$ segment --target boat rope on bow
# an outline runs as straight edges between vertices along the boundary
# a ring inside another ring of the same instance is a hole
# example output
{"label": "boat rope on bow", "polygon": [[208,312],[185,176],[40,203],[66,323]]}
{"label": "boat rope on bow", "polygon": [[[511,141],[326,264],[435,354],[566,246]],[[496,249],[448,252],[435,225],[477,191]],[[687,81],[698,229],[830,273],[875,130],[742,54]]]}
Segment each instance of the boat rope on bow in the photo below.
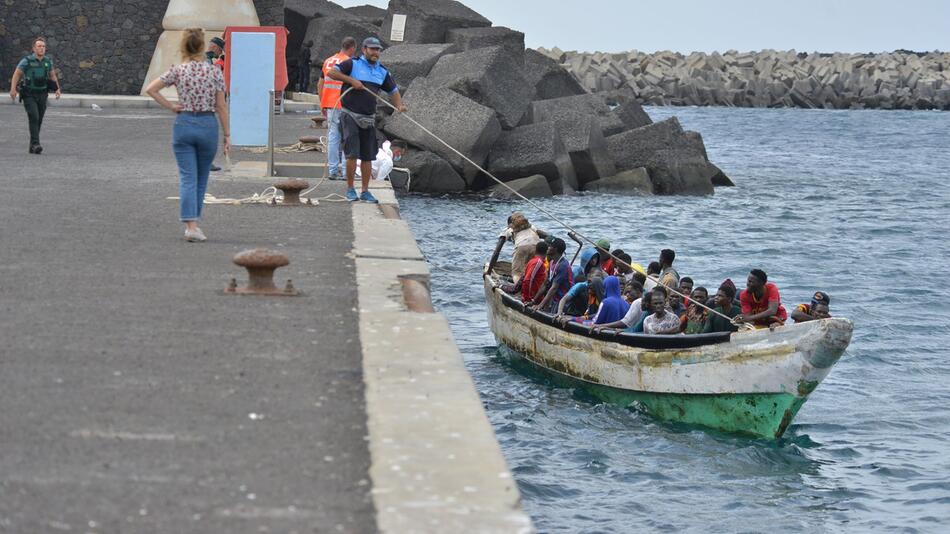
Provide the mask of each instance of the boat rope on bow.
{"label": "boat rope on bow", "polygon": [[[549,211],[530,199],[526,197],[463,154],[406,113],[401,113],[407,120],[438,141],[454,153],[490,178],[510,191],[515,195],[549,217],[572,233],[597,248],[596,242],[571,226]],[[639,272],[649,279],[664,287],[669,291],[681,297],[689,298],[689,295],[684,295],[677,290],[660,283],[659,279],[648,274],[642,266],[636,263],[629,263],[622,260],[609,251],[605,252],[617,263]],[[734,319],[709,307],[704,303],[690,300],[707,311],[726,319],[731,323],[749,329],[754,329],[754,326],[744,323],[736,323]],[[391,103],[373,91],[369,91],[377,99],[398,113],[399,109]],[[340,98],[353,89],[350,87]]]}

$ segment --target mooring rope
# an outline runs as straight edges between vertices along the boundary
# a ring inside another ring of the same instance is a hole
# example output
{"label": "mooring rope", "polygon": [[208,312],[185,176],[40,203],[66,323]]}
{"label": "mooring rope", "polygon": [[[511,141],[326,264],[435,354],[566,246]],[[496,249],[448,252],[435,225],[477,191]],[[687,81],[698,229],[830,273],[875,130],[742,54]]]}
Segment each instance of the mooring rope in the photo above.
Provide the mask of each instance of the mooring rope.
{"label": "mooring rope", "polygon": [[[515,195],[546,215],[578,237],[596,247],[596,242],[571,226],[552,213],[519,192],[470,159],[406,113],[402,113],[402,116],[438,141],[447,148],[490,178],[510,191]],[[637,271],[674,294],[684,298],[689,298],[689,295],[685,295],[676,290],[661,283],[659,279],[650,275],[638,263],[629,263],[622,260],[607,250],[608,255],[617,263]],[[738,324],[732,318],[709,307],[704,303],[690,300],[707,311],[726,319],[731,323]],[[398,113],[401,112],[391,103],[374,92],[369,91],[380,101]],[[745,323],[743,327],[754,330],[754,326]],[[341,97],[348,92],[354,88],[350,87]]]}

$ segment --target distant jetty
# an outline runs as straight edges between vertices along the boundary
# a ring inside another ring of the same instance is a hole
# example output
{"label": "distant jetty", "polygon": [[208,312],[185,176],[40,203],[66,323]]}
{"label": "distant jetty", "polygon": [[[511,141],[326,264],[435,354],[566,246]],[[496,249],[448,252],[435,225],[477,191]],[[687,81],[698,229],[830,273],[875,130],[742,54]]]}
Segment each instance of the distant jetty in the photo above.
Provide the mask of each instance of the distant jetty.
{"label": "distant jetty", "polygon": [[767,50],[745,53],[734,51],[706,53],[696,52],[686,55],[667,51],[646,53],[634,50],[622,53],[590,53],[540,48],[539,52],[557,61],[572,73],[588,91],[595,92],[622,90],[631,91],[641,104],[684,106],[779,107],[842,109],[927,109],[950,110],[950,53],[899,51],[878,54],[814,53]]}

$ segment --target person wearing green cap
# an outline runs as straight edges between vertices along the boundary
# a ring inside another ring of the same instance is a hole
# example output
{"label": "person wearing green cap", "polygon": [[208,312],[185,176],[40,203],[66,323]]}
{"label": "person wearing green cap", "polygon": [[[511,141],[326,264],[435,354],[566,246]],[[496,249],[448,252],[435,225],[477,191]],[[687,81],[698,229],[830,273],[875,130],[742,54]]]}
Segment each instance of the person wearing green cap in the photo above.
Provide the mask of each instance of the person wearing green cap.
{"label": "person wearing green cap", "polygon": [[595,241],[595,246],[601,258],[601,268],[608,276],[615,274],[614,260],[611,256],[609,251],[611,244],[607,239],[602,238]]}

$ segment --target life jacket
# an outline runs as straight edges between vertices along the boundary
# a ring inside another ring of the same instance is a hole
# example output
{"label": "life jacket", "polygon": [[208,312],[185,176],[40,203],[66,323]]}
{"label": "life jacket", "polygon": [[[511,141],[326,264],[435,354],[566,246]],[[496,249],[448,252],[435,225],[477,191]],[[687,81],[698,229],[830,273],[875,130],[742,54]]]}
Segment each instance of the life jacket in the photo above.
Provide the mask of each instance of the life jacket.
{"label": "life jacket", "polygon": [[341,106],[340,101],[343,82],[335,80],[329,77],[329,72],[338,64],[351,59],[348,55],[339,52],[329,58],[324,62],[322,67],[323,73],[323,87],[320,97],[320,101],[321,108],[334,108],[339,109]]}
{"label": "life jacket", "polygon": [[24,71],[22,86],[29,92],[34,93],[44,93],[49,91],[49,77],[52,67],[52,63],[46,55],[41,60],[32,55],[26,57],[27,65]]}

